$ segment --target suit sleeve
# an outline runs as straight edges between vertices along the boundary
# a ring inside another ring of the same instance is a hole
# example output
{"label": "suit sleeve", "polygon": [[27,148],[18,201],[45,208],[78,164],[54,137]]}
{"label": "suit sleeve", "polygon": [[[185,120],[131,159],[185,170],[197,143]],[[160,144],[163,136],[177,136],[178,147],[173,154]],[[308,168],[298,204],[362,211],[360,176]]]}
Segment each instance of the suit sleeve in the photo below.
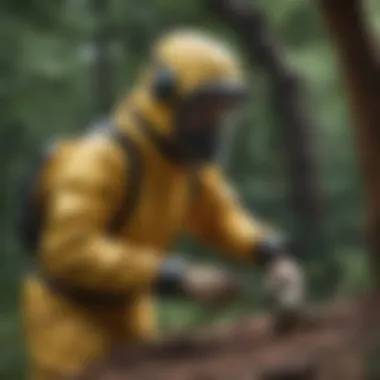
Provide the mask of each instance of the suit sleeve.
{"label": "suit sleeve", "polygon": [[201,173],[199,180],[198,187],[195,191],[195,198],[190,211],[189,224],[190,231],[198,238],[234,258],[241,260],[255,261],[255,256],[259,255],[262,244],[272,233],[267,227],[255,220],[243,209],[230,185],[226,182],[218,169],[214,168],[210,168]]}
{"label": "suit sleeve", "polygon": [[46,207],[46,224],[43,235],[40,255],[43,267],[48,273],[78,286],[105,291],[126,291],[136,288],[148,286],[155,280],[159,265],[158,256],[151,248],[134,245],[118,237],[108,236],[107,229],[110,221],[120,203],[128,178],[129,170],[127,166],[125,154],[99,142],[83,142],[59,166],[59,173],[56,173]]}

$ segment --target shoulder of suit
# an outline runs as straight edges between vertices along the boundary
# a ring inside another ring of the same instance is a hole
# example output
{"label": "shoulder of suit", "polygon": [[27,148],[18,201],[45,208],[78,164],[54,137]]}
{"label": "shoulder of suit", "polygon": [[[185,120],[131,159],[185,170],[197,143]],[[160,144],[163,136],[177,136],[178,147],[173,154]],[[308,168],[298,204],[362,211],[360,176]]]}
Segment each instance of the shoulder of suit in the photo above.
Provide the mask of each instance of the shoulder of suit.
{"label": "shoulder of suit", "polygon": [[80,175],[84,177],[95,177],[99,176],[103,177],[124,175],[129,168],[128,158],[122,148],[109,137],[105,135],[92,134],[80,138],[73,142],[71,148],[64,153],[62,159],[63,163],[62,170],[71,175]]}

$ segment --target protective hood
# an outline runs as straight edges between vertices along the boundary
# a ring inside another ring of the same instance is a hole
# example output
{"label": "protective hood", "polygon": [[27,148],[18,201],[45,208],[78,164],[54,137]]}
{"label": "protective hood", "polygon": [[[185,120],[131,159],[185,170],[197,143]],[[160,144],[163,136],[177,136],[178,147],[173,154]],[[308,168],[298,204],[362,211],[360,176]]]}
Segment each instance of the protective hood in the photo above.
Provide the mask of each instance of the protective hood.
{"label": "protective hood", "polygon": [[176,132],[179,109],[188,101],[196,98],[203,99],[208,96],[224,96],[234,98],[246,94],[246,85],[243,77],[241,64],[234,52],[230,47],[206,33],[190,30],[182,30],[170,33],[159,40],[151,53],[151,58],[143,70],[131,94],[118,111],[118,115],[122,115],[126,107],[132,107],[151,123],[156,133],[165,138],[170,139]]}

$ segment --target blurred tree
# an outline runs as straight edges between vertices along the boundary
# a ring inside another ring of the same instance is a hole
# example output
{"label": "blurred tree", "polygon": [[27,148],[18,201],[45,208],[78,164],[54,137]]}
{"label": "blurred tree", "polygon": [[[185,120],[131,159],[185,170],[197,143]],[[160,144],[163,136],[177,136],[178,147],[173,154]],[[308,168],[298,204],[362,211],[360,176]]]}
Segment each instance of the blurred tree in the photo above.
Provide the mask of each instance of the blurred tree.
{"label": "blurred tree", "polygon": [[378,59],[378,48],[371,28],[364,13],[364,8],[362,0],[331,1],[321,0],[320,7],[331,36],[335,44],[340,65],[348,93],[350,104],[350,110],[354,120],[353,125],[357,139],[357,145],[363,177],[365,182],[367,227],[367,234],[371,257],[372,266],[371,271],[375,285],[371,308],[364,310],[366,321],[366,329],[368,348],[368,362],[366,378],[375,379],[379,377],[380,371],[379,367],[380,349],[379,339],[380,335],[378,307],[379,303],[380,277],[380,203],[379,199],[380,183],[380,111],[379,107],[380,99],[380,63]]}
{"label": "blurred tree", "polygon": [[380,169],[379,165],[380,159],[380,111],[378,106],[380,102],[380,65],[378,59],[378,50],[370,29],[364,18],[361,0],[350,0],[345,2],[344,13],[340,7],[343,3],[337,0],[333,1],[323,0],[320,5],[327,25],[336,44],[339,60],[348,92],[351,107],[350,108],[355,121],[353,125],[357,139],[357,145],[366,191],[366,202],[368,237],[371,250],[374,273],[374,278],[380,285],[380,204],[379,200],[380,182]]}
{"label": "blurred tree", "polygon": [[208,0],[210,7],[226,21],[238,34],[245,45],[252,60],[260,65],[267,77],[272,89],[274,112],[281,122],[282,126],[280,135],[286,146],[288,159],[288,170],[290,181],[289,197],[295,217],[296,244],[294,248],[299,256],[305,256],[309,259],[319,257],[319,262],[323,263],[323,279],[319,275],[317,281],[318,289],[322,291],[322,283],[326,286],[325,291],[331,291],[332,283],[336,282],[335,263],[332,263],[330,248],[327,243],[324,219],[324,204],[316,160],[316,148],[314,135],[316,131],[312,114],[305,103],[305,95],[297,74],[289,63],[287,55],[283,52],[283,48],[275,38],[262,10],[258,8],[251,7],[248,2],[243,0],[235,1]]}
{"label": "blurred tree", "polygon": [[114,90],[113,92],[114,73],[110,51],[110,30],[108,12],[109,5],[107,0],[93,0],[92,3],[93,10],[97,23],[94,40],[94,50],[95,54],[93,82],[94,82],[93,91],[96,98],[96,103],[94,109],[96,113],[99,113],[103,116],[109,113],[113,104]]}

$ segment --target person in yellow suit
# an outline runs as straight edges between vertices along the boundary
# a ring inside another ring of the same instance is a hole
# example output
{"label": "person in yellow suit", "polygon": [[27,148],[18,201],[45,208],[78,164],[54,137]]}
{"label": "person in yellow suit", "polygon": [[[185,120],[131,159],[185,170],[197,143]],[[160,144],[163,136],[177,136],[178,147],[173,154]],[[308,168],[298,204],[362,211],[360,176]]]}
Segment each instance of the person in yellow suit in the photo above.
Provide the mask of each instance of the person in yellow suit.
{"label": "person in yellow suit", "polygon": [[[234,259],[260,266],[267,272],[286,256],[286,249],[277,234],[254,220],[241,206],[215,161],[220,138],[224,131],[224,120],[246,95],[247,90],[242,68],[232,49],[214,37],[200,31],[184,30],[169,33],[158,41],[136,85],[118,108],[113,119],[114,131],[127,138],[136,153],[127,157],[121,146],[104,133],[93,133],[74,140],[57,148],[42,174],[38,187],[39,204],[45,216],[37,251],[38,272],[26,276],[23,294],[23,305],[30,365],[30,378],[34,380],[52,380],[67,379],[80,372],[94,360],[108,354],[122,345],[154,338],[156,333],[154,299],[155,293],[187,295],[204,302],[213,302],[225,298],[234,287],[226,276],[218,271],[204,271],[175,261],[167,254],[181,233],[187,233],[217,248]],[[133,209],[125,210],[125,187],[134,187]],[[276,277],[292,282],[296,277],[295,264],[289,264],[290,272]],[[120,226],[115,230],[109,227],[117,214]]]}

